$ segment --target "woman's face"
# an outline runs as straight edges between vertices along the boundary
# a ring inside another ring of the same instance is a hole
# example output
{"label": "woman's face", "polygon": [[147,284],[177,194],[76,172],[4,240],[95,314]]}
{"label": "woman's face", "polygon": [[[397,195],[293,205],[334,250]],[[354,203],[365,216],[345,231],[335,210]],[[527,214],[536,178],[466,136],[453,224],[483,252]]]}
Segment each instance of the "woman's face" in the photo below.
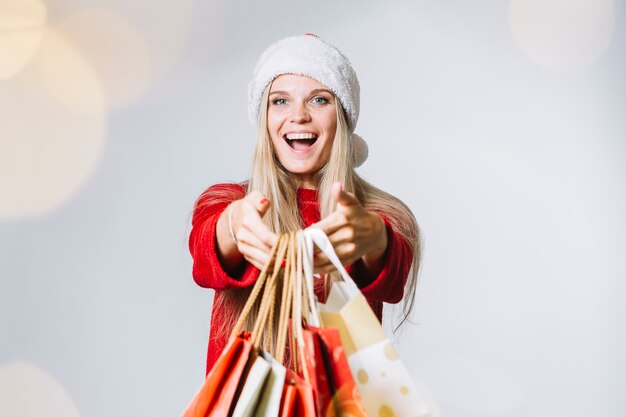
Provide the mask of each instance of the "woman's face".
{"label": "woman's face", "polygon": [[267,128],[278,159],[285,169],[296,176],[299,181],[299,186],[303,188],[316,188],[315,173],[325,165],[329,160],[337,125],[337,120],[335,106],[335,96],[326,86],[315,80],[304,76],[286,74],[277,77],[273,82],[270,89],[267,116]]}

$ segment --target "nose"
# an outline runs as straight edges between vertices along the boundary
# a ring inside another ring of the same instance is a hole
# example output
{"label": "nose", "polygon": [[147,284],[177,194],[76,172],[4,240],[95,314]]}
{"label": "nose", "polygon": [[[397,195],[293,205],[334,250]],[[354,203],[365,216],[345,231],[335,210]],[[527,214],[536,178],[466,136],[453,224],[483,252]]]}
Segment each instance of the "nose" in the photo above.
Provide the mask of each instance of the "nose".
{"label": "nose", "polygon": [[295,123],[302,123],[310,121],[310,115],[304,103],[298,103],[293,106],[291,113],[291,121]]}

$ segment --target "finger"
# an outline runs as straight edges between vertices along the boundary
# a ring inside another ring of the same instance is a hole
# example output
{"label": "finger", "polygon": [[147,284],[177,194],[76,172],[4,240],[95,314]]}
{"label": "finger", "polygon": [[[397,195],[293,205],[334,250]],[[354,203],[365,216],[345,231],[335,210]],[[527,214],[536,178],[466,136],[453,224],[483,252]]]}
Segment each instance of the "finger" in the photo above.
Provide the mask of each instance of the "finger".
{"label": "finger", "polygon": [[248,200],[259,214],[262,218],[268,210],[270,206],[270,201],[258,191],[254,191],[247,196]]}
{"label": "finger", "polygon": [[358,237],[357,232],[354,227],[350,226],[339,227],[338,229],[327,235],[330,241],[334,248],[338,248],[339,245],[343,244],[347,244],[354,243],[359,241]]}
{"label": "finger", "polygon": [[347,207],[351,206],[360,205],[360,203],[356,197],[351,193],[349,193],[343,190],[343,185],[339,182],[335,182],[331,188],[331,196],[340,206]]}
{"label": "finger", "polygon": [[336,245],[335,249],[337,256],[344,265],[346,266],[348,261],[359,257],[357,253],[357,245],[351,242],[347,242],[349,243],[344,243]]}
{"label": "finger", "polygon": [[[353,239],[354,235],[354,231],[349,228],[341,228],[336,232],[328,235],[329,240],[334,250],[342,265],[348,265],[358,259],[357,252],[358,248]],[[323,265],[330,264],[330,260],[319,248],[315,247],[314,258],[314,266],[318,267]]]}
{"label": "finger", "polygon": [[270,207],[270,201],[266,198],[264,197],[255,203],[255,207],[260,216],[263,217],[269,209]]}
{"label": "finger", "polygon": [[[318,264],[314,264],[314,273],[321,274],[333,272],[337,272],[337,269],[335,265],[329,262],[330,263],[325,263],[317,265]],[[342,265],[347,266],[354,264],[357,260],[358,259],[350,259],[346,261],[342,261]]]}
{"label": "finger", "polygon": [[329,237],[343,227],[348,223],[348,219],[345,213],[333,212],[323,219],[313,225],[322,230]]}
{"label": "finger", "polygon": [[[335,253],[341,264],[345,266],[350,265],[360,258],[357,247],[358,246],[351,242],[334,245],[333,244]],[[314,261],[314,266],[322,266],[332,262],[328,258],[325,254],[321,253],[316,255]]]}
{"label": "finger", "polygon": [[244,242],[239,242],[238,247],[239,250],[247,261],[249,262],[259,269],[262,269],[269,259],[269,254],[255,247],[251,246]]}
{"label": "finger", "polygon": [[278,237],[273,233],[270,230],[262,221],[260,217],[256,214],[245,216],[241,223],[241,227],[248,230],[251,233],[257,237],[259,241],[269,248],[273,247],[277,241]]}
{"label": "finger", "polygon": [[[329,259],[324,256],[325,257],[316,258],[313,265],[314,266],[314,270],[322,269],[326,270],[330,269],[331,270],[337,270],[337,269],[334,265]],[[340,263],[341,261],[342,265],[347,265],[343,263],[341,259],[340,258]]]}
{"label": "finger", "polygon": [[[334,246],[334,251],[337,256],[338,260],[344,265],[348,265],[345,261],[349,258],[353,257],[353,253],[349,250],[354,247],[354,245],[348,244],[343,244]],[[331,262],[327,255],[321,252],[315,254],[314,259],[314,265],[323,265]]]}
{"label": "finger", "polygon": [[243,242],[249,246],[254,247],[260,250],[269,254],[270,250],[271,250],[271,246],[263,242],[257,235],[246,228],[242,227],[239,231],[237,238],[239,242]]}
{"label": "finger", "polygon": [[330,261],[326,255],[322,253],[319,253],[314,256],[314,263],[313,263],[315,267],[322,266],[330,263]]}
{"label": "finger", "polygon": [[330,261],[329,259],[324,256],[325,257],[316,258],[313,265],[313,269],[314,273],[326,273],[336,271],[337,269]]}
{"label": "finger", "polygon": [[314,274],[325,274],[330,273],[335,271],[337,269],[331,264],[325,264],[327,265],[318,266],[314,266],[314,271],[313,269]]}

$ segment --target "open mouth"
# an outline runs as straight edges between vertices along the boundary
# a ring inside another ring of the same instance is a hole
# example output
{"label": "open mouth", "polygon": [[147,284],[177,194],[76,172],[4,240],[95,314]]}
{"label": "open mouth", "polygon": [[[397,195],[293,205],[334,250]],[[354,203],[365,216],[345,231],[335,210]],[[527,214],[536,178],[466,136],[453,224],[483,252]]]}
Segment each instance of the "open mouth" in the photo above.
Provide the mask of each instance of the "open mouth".
{"label": "open mouth", "polygon": [[289,146],[295,150],[304,150],[314,145],[313,144],[317,141],[318,137],[315,133],[290,133],[283,136],[285,140],[289,145]]}

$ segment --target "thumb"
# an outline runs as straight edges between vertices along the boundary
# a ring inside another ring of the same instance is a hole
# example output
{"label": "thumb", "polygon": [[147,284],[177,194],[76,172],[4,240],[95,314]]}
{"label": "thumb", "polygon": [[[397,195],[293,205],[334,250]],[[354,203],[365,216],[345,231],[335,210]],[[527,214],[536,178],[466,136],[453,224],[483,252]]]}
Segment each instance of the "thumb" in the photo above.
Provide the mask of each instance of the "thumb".
{"label": "thumb", "polygon": [[332,185],[331,191],[331,195],[334,200],[341,206],[345,207],[349,206],[360,205],[359,201],[357,199],[354,195],[343,190],[343,185],[339,182],[337,182]]}

